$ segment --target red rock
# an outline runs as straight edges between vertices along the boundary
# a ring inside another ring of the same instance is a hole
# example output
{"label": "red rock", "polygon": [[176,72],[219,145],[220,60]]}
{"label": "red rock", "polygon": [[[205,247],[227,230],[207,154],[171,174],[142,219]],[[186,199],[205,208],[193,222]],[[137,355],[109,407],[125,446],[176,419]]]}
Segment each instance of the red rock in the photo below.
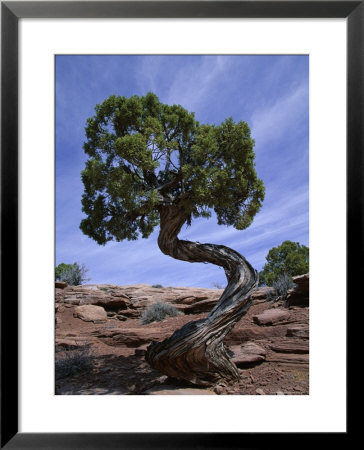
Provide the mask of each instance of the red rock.
{"label": "red rock", "polygon": [[194,303],[183,308],[183,312],[186,314],[197,314],[206,312],[210,312],[212,309],[216,304],[218,300],[219,299],[213,298],[211,299],[207,299]]}
{"label": "red rock", "polygon": [[246,364],[257,362],[261,362],[265,360],[266,350],[256,344],[251,342],[248,342],[240,346],[234,346],[229,348],[233,353],[232,359],[235,364],[239,366]]}
{"label": "red rock", "polygon": [[131,301],[129,298],[120,296],[113,296],[109,297],[99,298],[95,303],[96,305],[104,307],[106,309],[118,309],[116,308],[126,309],[131,305]]}
{"label": "red rock", "polygon": [[251,298],[254,300],[265,300],[269,294],[270,293],[274,293],[275,291],[275,289],[271,287],[265,286],[264,287],[260,287],[255,290],[251,295]]}
{"label": "red rock", "polygon": [[283,353],[308,353],[309,351],[309,346],[308,341],[286,340],[288,341],[275,343],[270,345],[270,348],[276,352]]}
{"label": "red rock", "polygon": [[[174,300],[171,302],[177,304],[181,304],[190,305],[208,299],[208,296],[203,296],[197,297],[199,296],[188,295],[190,296],[184,296],[178,297]],[[217,296],[216,300],[216,302],[218,298]]]}
{"label": "red rock", "polygon": [[139,318],[141,314],[141,312],[137,310],[129,309],[122,309],[118,311],[118,314],[123,316],[127,318]]}
{"label": "red rock", "polygon": [[55,301],[58,302],[63,303],[64,301],[65,293],[63,289],[60,289],[56,288],[55,291]]}
{"label": "red rock", "polygon": [[147,390],[142,394],[151,395],[217,395],[212,391],[207,389],[191,388],[180,388],[173,386],[169,386],[157,386]]}
{"label": "red rock", "polygon": [[126,321],[127,319],[127,317],[126,316],[120,315],[118,314],[115,318],[121,321]]}
{"label": "red rock", "polygon": [[146,353],[147,347],[148,349],[149,344],[146,344],[141,346],[137,348],[136,347],[134,354],[137,356],[144,356]]}
{"label": "red rock", "polygon": [[300,325],[296,324],[298,325],[287,327],[287,337],[297,337],[307,339],[309,338],[309,326],[304,324]]}
{"label": "red rock", "polygon": [[288,354],[278,353],[274,353],[272,354],[267,356],[266,360],[270,362],[281,363],[279,364],[290,365],[308,365],[309,361],[309,355],[307,354]]}
{"label": "red rock", "polygon": [[259,388],[257,389],[255,390],[257,391],[255,391],[257,395],[266,395],[263,389]]}
{"label": "red rock", "polygon": [[101,323],[107,321],[107,314],[103,307],[92,305],[81,305],[83,306],[79,306],[75,307],[74,316],[79,318],[87,322]]}
{"label": "red rock", "polygon": [[166,336],[161,334],[158,330],[149,330],[145,328],[139,327],[141,328],[118,328],[106,330],[98,330],[94,332],[94,335],[107,345],[134,348],[140,347],[142,345],[151,343],[154,340],[161,340]]}
{"label": "red rock", "polygon": [[56,303],[55,306],[55,310],[56,314],[57,312],[62,313],[65,309],[64,305],[60,303]]}
{"label": "red rock", "polygon": [[144,309],[154,303],[161,302],[176,304],[178,309],[188,314],[196,314],[204,312],[209,312],[217,302],[222,292],[215,289],[193,288],[153,288],[148,285],[122,286],[112,285],[106,284],[104,285],[93,285],[71,286],[65,289],[61,297],[56,293],[57,298],[66,304],[77,305],[96,305],[104,307],[107,310],[114,310],[118,309],[134,311],[133,313],[128,311],[125,315],[135,318],[140,316]]}
{"label": "red rock", "polygon": [[299,386],[295,386],[294,385],[293,390],[300,392],[303,392],[305,389],[303,387]]}
{"label": "red rock", "polygon": [[259,325],[272,325],[278,322],[285,321],[286,321],[290,318],[290,314],[288,311],[280,309],[267,309],[269,310],[265,310],[262,314],[256,315],[253,316],[253,321]]}
{"label": "red rock", "polygon": [[299,305],[300,306],[309,306],[309,274],[306,274],[293,277],[292,278],[295,285],[293,289],[290,290],[287,296],[286,302],[287,306]]}
{"label": "red rock", "polygon": [[[56,289],[57,315],[63,319],[56,327],[56,341],[69,341],[68,348],[72,350],[72,345],[86,340],[94,352],[105,360],[98,360],[94,371],[85,373],[78,380],[79,390],[105,388],[108,394],[119,387],[114,380],[120,380],[124,394],[131,393],[143,394],[144,390],[156,387],[154,373],[145,361],[144,354],[151,341],[160,341],[170,336],[185,323],[204,318],[210,310],[194,316],[184,315],[166,318],[164,321],[143,325],[139,319],[141,312],[150,304],[162,301],[174,304],[178,309],[183,310],[189,307],[204,310],[208,303],[216,304],[220,294],[216,289],[178,288],[153,289],[148,285],[130,286],[100,285],[101,289],[97,285],[70,286],[64,289]],[[262,326],[252,321],[254,316],[261,316],[267,308],[274,310],[258,292],[257,300],[227,336],[223,343],[232,350],[242,355],[242,362],[239,371],[242,377],[239,387],[231,386],[223,390],[222,394],[236,394],[253,395],[256,388],[264,388],[266,394],[274,394],[278,391],[288,393],[301,394],[308,391],[308,353],[299,353],[308,348],[308,308],[294,307],[288,310],[280,306],[275,311],[284,311],[289,314],[289,318],[275,322],[273,326]],[[126,303],[121,307],[110,308],[107,312],[114,316],[99,324],[76,319],[72,315],[77,306],[85,306],[85,302],[92,301],[94,306],[100,306],[95,302],[104,301],[106,311],[109,298],[113,302],[117,297]],[[184,388],[170,380],[171,387],[157,383],[161,390],[161,395],[192,395],[191,393],[175,390]],[[259,345],[262,353],[247,352],[251,344]],[[120,310],[129,314],[127,320],[120,322],[117,317]],[[58,389],[66,389],[65,382],[69,386],[70,379],[62,381]],[[299,393],[292,388],[297,385],[303,386],[305,390]],[[58,351],[65,351],[67,347],[57,346]],[[64,302],[65,297],[76,304]],[[302,378],[293,376],[302,372]],[[243,361],[257,359],[251,363]],[[242,344],[247,345],[243,352]]]}
{"label": "red rock", "polygon": [[56,352],[57,352],[65,350],[73,350],[81,347],[85,345],[84,343],[82,344],[77,340],[73,339],[60,338],[56,339]]}
{"label": "red rock", "polygon": [[214,388],[214,392],[218,395],[220,395],[224,393],[224,388],[221,386],[219,385]]}
{"label": "red rock", "polygon": [[233,328],[233,329],[227,336],[225,340],[227,346],[240,344],[247,341],[253,341],[277,337],[283,337],[286,335],[287,329],[285,325],[276,325],[273,327],[262,327],[258,325],[251,324],[247,325],[242,321]]}

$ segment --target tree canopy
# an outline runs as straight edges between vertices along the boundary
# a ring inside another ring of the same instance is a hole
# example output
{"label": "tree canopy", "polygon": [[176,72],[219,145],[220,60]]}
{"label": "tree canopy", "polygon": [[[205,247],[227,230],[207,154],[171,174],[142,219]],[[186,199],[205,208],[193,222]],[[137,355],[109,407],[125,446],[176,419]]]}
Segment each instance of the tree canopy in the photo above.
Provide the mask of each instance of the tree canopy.
{"label": "tree canopy", "polygon": [[260,284],[264,283],[271,286],[281,277],[284,275],[295,276],[304,274],[309,272],[309,248],[296,242],[294,242],[287,240],[280,245],[269,250],[266,259],[267,262],[260,273]]}
{"label": "tree canopy", "polygon": [[176,205],[187,213],[189,225],[192,218],[209,217],[214,209],[219,225],[229,225],[241,230],[247,228],[260,208],[264,197],[264,183],[257,177],[254,160],[254,144],[248,124],[242,121],[236,123],[231,117],[219,125],[201,124],[195,119],[194,113],[189,112],[180,105],[168,105],[161,103],[155,94],[149,93],[143,97],[133,96],[129,98],[113,95],[95,107],[95,115],[87,120],[84,150],[89,157],[82,173],[84,192],[82,199],[82,208],[87,217],[82,220],[80,227],[83,232],[101,244],[111,240],[134,240],[141,236],[146,239],[159,223],[159,210],[162,205]]}

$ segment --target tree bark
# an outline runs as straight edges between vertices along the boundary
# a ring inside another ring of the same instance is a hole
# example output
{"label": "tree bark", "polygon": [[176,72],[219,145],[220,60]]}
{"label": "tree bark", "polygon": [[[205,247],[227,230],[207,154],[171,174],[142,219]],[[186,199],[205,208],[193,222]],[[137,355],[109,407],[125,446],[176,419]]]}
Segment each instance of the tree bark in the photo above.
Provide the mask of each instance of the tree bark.
{"label": "tree bark", "polygon": [[186,380],[199,385],[208,385],[215,384],[222,380],[238,380],[240,376],[237,368],[228,355],[223,343],[225,337],[251,306],[250,292],[258,285],[258,274],[242,255],[226,246],[185,241],[177,238],[181,228],[188,218],[183,209],[175,205],[165,205],[160,208],[161,223],[158,243],[162,252],[177,259],[190,262],[208,262],[223,267],[225,271],[228,283],[221,297],[207,318],[187,323],[162,342],[152,342],[146,352],[146,360],[152,367],[169,376]]}

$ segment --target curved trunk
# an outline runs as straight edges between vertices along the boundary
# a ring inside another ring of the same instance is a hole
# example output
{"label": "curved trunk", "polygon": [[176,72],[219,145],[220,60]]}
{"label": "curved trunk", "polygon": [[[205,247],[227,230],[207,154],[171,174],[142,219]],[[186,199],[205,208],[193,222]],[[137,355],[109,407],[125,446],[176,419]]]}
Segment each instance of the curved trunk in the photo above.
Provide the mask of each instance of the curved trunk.
{"label": "curved trunk", "polygon": [[239,374],[238,369],[229,357],[223,343],[225,337],[251,306],[250,293],[258,284],[258,274],[242,255],[224,245],[202,244],[178,239],[177,235],[188,218],[183,210],[174,205],[160,207],[161,223],[158,244],[163,253],[178,259],[190,262],[208,262],[223,267],[227,276],[228,284],[218,302],[206,318],[188,323],[179,329],[170,337],[161,342],[153,342],[147,349],[146,360],[154,368],[165,374],[175,378],[184,379],[196,384],[207,385],[217,382],[222,379],[231,380],[239,380]]}

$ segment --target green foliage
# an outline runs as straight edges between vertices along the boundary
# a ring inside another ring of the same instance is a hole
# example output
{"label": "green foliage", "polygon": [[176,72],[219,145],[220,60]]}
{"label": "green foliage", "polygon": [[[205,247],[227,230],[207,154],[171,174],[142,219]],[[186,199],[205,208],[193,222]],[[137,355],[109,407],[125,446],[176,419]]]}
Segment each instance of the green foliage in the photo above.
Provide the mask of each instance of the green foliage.
{"label": "green foliage", "polygon": [[170,316],[176,316],[182,314],[177,308],[172,305],[165,303],[155,303],[146,308],[143,312],[141,316],[141,320],[143,324],[148,324],[155,321],[162,321],[165,317]]}
{"label": "green foliage", "polygon": [[80,265],[76,262],[71,264],[60,263],[55,269],[55,279],[67,282],[68,285],[79,285],[86,281],[90,280],[85,276],[88,270],[84,264]]}
{"label": "green foliage", "polygon": [[153,287],[151,288],[162,288],[164,287],[160,284],[156,284],[151,286]]}
{"label": "green foliage", "polygon": [[89,158],[82,173],[84,188],[82,208],[87,217],[80,224],[81,230],[102,245],[109,241],[134,240],[141,236],[146,239],[159,223],[159,210],[163,204],[170,203],[177,205],[187,213],[189,225],[193,217],[210,217],[212,208],[216,212],[218,224],[231,225],[238,229],[243,229],[249,226],[261,206],[264,196],[264,186],[262,180],[258,179],[254,164],[254,141],[251,137],[249,126],[244,122],[235,122],[230,117],[220,125],[200,125],[193,115],[179,105],[167,105],[160,102],[156,95],[149,93],[143,97],[133,96],[129,98],[113,95],[95,107],[95,115],[87,120],[84,150]]}
{"label": "green foliage", "polygon": [[265,284],[269,286],[274,286],[274,283],[286,276],[291,276],[301,275],[309,272],[309,248],[296,242],[286,240],[280,245],[269,250],[266,259],[267,261],[259,275],[260,279],[260,284]]}
{"label": "green foliage", "polygon": [[62,279],[61,277],[63,272],[67,271],[72,269],[72,264],[70,264],[60,263],[55,269],[55,278],[57,281]]}

